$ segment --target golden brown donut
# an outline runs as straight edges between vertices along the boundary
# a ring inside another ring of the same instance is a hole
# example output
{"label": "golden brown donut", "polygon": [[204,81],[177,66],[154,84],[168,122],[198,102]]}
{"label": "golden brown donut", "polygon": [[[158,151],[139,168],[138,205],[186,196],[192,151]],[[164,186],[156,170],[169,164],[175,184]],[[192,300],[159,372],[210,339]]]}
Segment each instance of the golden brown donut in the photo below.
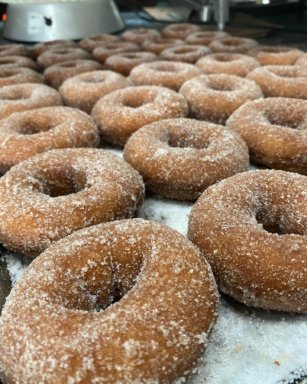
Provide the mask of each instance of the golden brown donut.
{"label": "golden brown donut", "polygon": [[206,56],[200,59],[196,62],[196,66],[205,74],[217,74],[221,73],[235,75],[242,77],[244,77],[250,72],[261,65],[253,58],[243,54],[225,53],[214,53]]}
{"label": "golden brown donut", "polygon": [[179,92],[185,97],[188,102],[191,116],[198,119],[210,121],[217,123],[224,124],[230,115],[238,108],[247,101],[263,97],[260,87],[253,81],[235,75],[219,74],[212,75],[203,75],[194,78],[184,83]]}
{"label": "golden brown donut", "polygon": [[184,82],[196,76],[199,76],[201,73],[194,65],[186,63],[166,61],[157,61],[150,63],[144,63],[139,65],[131,70],[129,78],[133,84],[140,85],[154,85],[166,87],[177,91],[181,86]]}
{"label": "golden brown donut", "polygon": [[97,128],[93,120],[86,114],[76,109],[60,106],[54,106],[15,113],[0,121],[0,173],[4,173],[13,166],[28,158],[51,149],[62,148],[85,147],[95,147],[99,142],[99,136]]}
{"label": "golden brown donut", "polygon": [[105,70],[93,71],[81,74],[67,79],[61,86],[59,90],[62,96],[64,103],[72,107],[78,108],[88,113],[90,113],[94,105],[99,99],[115,90],[128,87],[130,84],[124,76],[114,72]]}
{"label": "golden brown donut", "polygon": [[239,53],[245,53],[249,51],[253,48],[258,44],[255,40],[248,38],[236,37],[230,36],[232,37],[227,37],[215,40],[210,43],[209,46],[212,52],[218,52]]}
{"label": "golden brown donut", "polygon": [[286,66],[262,66],[252,71],[247,77],[248,78],[256,82],[260,87],[264,95],[270,97],[286,97],[307,99],[307,67],[296,65],[288,65]]}
{"label": "golden brown donut", "polygon": [[85,50],[80,48],[70,47],[54,47],[56,48],[51,48],[46,51],[40,55],[37,59],[37,63],[43,68],[45,68],[58,63],[80,59],[90,59],[93,57]]}
{"label": "golden brown donut", "polygon": [[0,322],[0,370],[4,372],[7,382],[17,382],[25,384],[94,383],[104,384],[117,383],[133,384],[140,383],[171,383],[181,381],[192,371],[203,354],[212,327],[217,317],[218,296],[214,279],[208,264],[197,249],[181,234],[161,224],[140,219],[132,219],[102,224],[79,231],[52,245],[30,265],[20,283],[15,287],[6,303]]}
{"label": "golden brown donut", "polygon": [[84,49],[90,52],[90,53],[96,48],[107,43],[117,42],[121,39],[117,36],[108,34],[101,34],[97,35],[93,35],[83,39],[79,42],[79,46]]}
{"label": "golden brown donut", "polygon": [[186,39],[186,43],[191,44],[208,46],[212,41],[222,38],[227,37],[229,37],[229,34],[225,32],[219,31],[212,31],[206,30],[208,31],[200,31],[194,32],[188,35]]}
{"label": "golden brown donut", "polygon": [[124,53],[115,55],[108,57],[105,63],[105,68],[119,73],[123,75],[128,76],[131,70],[138,65],[145,62],[149,62],[153,61],[157,59],[156,55],[150,52],[135,52],[133,53]]}
{"label": "golden brown donut", "polygon": [[77,48],[79,45],[75,42],[71,40],[61,39],[56,39],[58,40],[53,40],[45,42],[38,43],[33,46],[32,51],[33,56],[36,57],[40,56],[41,54],[50,49],[59,48]]}
{"label": "golden brown donut", "polygon": [[21,44],[3,44],[5,45],[0,45],[0,57],[5,56],[29,56],[30,53],[28,49],[25,45]]}
{"label": "golden brown donut", "polygon": [[166,26],[162,31],[162,35],[165,37],[169,38],[173,38],[185,40],[187,36],[195,32],[201,31],[201,27],[197,25],[193,24],[185,23],[174,23],[176,24],[171,24]]}
{"label": "golden brown donut", "polygon": [[137,86],[135,87],[130,87],[115,91],[102,98],[97,102],[92,111],[92,115],[98,126],[103,139],[115,145],[123,146],[131,135],[134,132],[143,126],[150,123],[168,118],[185,117],[188,112],[188,108],[187,103],[183,96],[167,88],[156,86]]}
{"label": "golden brown donut", "polygon": [[295,63],[295,65],[307,66],[307,53],[304,53],[300,56],[299,57]]}
{"label": "golden brown donut", "polygon": [[201,250],[211,265],[220,290],[249,306],[257,307],[274,310],[307,313],[307,271],[306,267],[307,259],[307,178],[301,175],[283,171],[263,170],[242,173],[227,179],[209,188],[199,199],[192,209],[189,224],[189,237]]}
{"label": "golden brown donut", "polygon": [[139,45],[133,43],[120,41],[121,42],[109,42],[102,45],[94,49],[92,53],[95,59],[102,63],[104,63],[108,57],[118,54],[131,52],[135,52],[140,51],[140,49]]}
{"label": "golden brown donut", "polygon": [[247,54],[253,57],[262,65],[293,65],[297,60],[303,53],[302,51],[296,48],[283,46],[279,46],[259,45],[250,50]]}
{"label": "golden brown donut", "polygon": [[83,73],[97,70],[102,69],[102,65],[94,60],[87,60],[80,59],[76,60],[68,61],[58,63],[51,66],[47,68],[44,72],[44,78],[47,84],[57,89],[58,89],[65,80],[72,77]]}
{"label": "golden brown donut", "polygon": [[28,83],[24,83],[22,84],[16,84],[7,86],[0,88],[0,120],[16,112],[49,106],[53,106],[62,105],[62,101],[61,96],[57,91],[52,88],[42,84]]}
{"label": "golden brown donut", "polygon": [[166,38],[162,36],[154,40],[145,40],[142,44],[142,48],[146,51],[148,51],[154,53],[158,55],[164,50],[171,47],[185,45],[185,43],[183,40],[171,38]]}
{"label": "golden brown donut", "polygon": [[210,53],[209,48],[199,45],[186,45],[182,46],[177,46],[168,48],[161,52],[159,56],[162,60],[166,60],[184,62],[188,63],[193,64],[202,57]]}
{"label": "golden brown donut", "polygon": [[28,57],[21,56],[17,56],[11,55],[13,56],[1,56],[0,59],[0,71],[10,68],[20,67],[24,67],[29,68],[35,70],[39,69],[38,68],[37,64],[31,59]]}
{"label": "golden brown donut", "polygon": [[214,124],[190,119],[181,118],[158,121],[141,128],[131,136],[124,148],[124,159],[134,167],[143,177],[147,190],[163,197],[181,200],[196,200],[209,185],[240,172],[246,171],[249,163],[249,159],[247,146],[240,137],[224,127]]}
{"label": "golden brown donut", "polygon": [[271,168],[281,169],[301,173],[307,175],[307,100],[284,98],[265,98],[267,99],[257,100],[247,103],[240,108],[231,116],[227,122],[228,127],[238,132],[247,144],[249,149],[252,160],[265,165]]}
{"label": "golden brown donut", "polygon": [[136,28],[128,30],[122,34],[122,40],[137,44],[141,44],[146,40],[154,40],[158,39],[161,35],[157,30],[150,28]]}
{"label": "golden brown donut", "polygon": [[68,149],[56,149],[36,155],[11,168],[0,180],[0,240],[3,245],[10,249],[35,257],[52,243],[79,229],[107,221],[130,217],[142,201],[144,188],[140,175],[129,165],[117,156],[101,149],[85,148]]}
{"label": "golden brown donut", "polygon": [[37,72],[29,68],[23,67],[12,67],[5,69],[1,69],[0,76],[0,87],[16,84],[25,83],[43,83],[43,77]]}

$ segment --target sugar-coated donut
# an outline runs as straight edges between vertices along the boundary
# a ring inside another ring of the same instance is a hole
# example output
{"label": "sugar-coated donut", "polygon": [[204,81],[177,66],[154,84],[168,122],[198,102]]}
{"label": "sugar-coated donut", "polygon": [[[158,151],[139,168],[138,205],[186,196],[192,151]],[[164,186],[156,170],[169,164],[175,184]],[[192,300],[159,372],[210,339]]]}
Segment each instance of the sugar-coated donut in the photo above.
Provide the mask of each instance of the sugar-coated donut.
{"label": "sugar-coated donut", "polygon": [[158,55],[164,50],[171,47],[185,45],[185,42],[182,40],[174,38],[166,38],[162,36],[154,40],[145,40],[142,44],[142,48],[146,51],[148,51],[154,53]]}
{"label": "sugar-coated donut", "polygon": [[220,180],[236,173],[246,171],[249,163],[248,148],[240,137],[224,127],[215,124],[182,118],[165,120],[153,123],[141,128],[131,136],[124,148],[124,157],[143,177],[147,190],[164,197],[182,200],[195,200],[210,185]]}
{"label": "sugar-coated donut", "polygon": [[91,52],[96,48],[106,43],[110,43],[119,41],[121,39],[117,36],[108,34],[100,34],[98,35],[93,35],[83,39],[79,42],[79,46],[84,49],[90,52]]}
{"label": "sugar-coated donut", "polygon": [[262,65],[293,65],[297,60],[303,53],[302,51],[296,48],[291,47],[279,46],[259,45],[248,51],[248,55],[253,57]]}
{"label": "sugar-coated donut", "polygon": [[3,44],[5,45],[0,45],[0,57],[5,56],[29,56],[30,53],[28,49],[25,45],[21,44]]}
{"label": "sugar-coated donut", "polygon": [[17,56],[11,55],[13,56],[1,56],[0,59],[0,71],[10,68],[20,67],[24,67],[29,68],[35,70],[39,69],[38,68],[37,64],[31,59],[28,57],[21,56]]}
{"label": "sugar-coated donut", "polygon": [[253,58],[243,54],[227,53],[216,53],[205,56],[197,61],[196,65],[203,73],[208,74],[217,74],[221,73],[235,75],[239,76],[244,77],[250,72],[261,65]]}
{"label": "sugar-coated donut", "polygon": [[99,99],[115,90],[128,87],[130,84],[124,76],[114,72],[105,70],[93,71],[81,74],[68,79],[62,84],[59,90],[62,96],[64,103],[72,107],[78,108],[88,113],[90,113],[94,105]]}
{"label": "sugar-coated donut", "polygon": [[50,49],[59,48],[77,48],[78,46],[79,45],[75,42],[71,40],[61,39],[56,39],[58,40],[53,40],[45,42],[38,43],[33,46],[32,50],[32,54],[36,57],[40,56],[41,54]]}
{"label": "sugar-coated donut", "polygon": [[303,66],[307,66],[307,53],[305,53],[300,56],[299,57],[295,63],[297,65]]}
{"label": "sugar-coated donut", "polygon": [[25,83],[43,83],[43,77],[37,72],[29,68],[21,67],[12,67],[5,69],[1,69],[0,78],[0,87],[16,84]]}
{"label": "sugar-coated donut", "polygon": [[212,31],[206,30],[208,31],[200,31],[194,32],[188,35],[186,39],[186,43],[190,44],[201,45],[208,45],[213,41],[221,38],[228,37],[229,37],[229,34],[225,32],[219,31]]}
{"label": "sugar-coated donut", "polygon": [[256,82],[260,87],[264,95],[270,97],[286,97],[307,99],[307,67],[296,65],[288,65],[284,66],[263,66],[256,69],[246,77]]}
{"label": "sugar-coated donut", "polygon": [[129,79],[135,84],[138,85],[154,85],[163,86],[174,90],[178,90],[182,85],[186,81],[192,78],[201,74],[201,71],[192,64],[178,62],[164,61],[156,61],[151,63],[144,63],[139,65],[131,70]]}
{"label": "sugar-coated donut", "polygon": [[211,265],[220,290],[247,305],[266,309],[307,313],[307,271],[306,267],[307,259],[307,178],[301,175],[283,171],[263,170],[242,173],[227,179],[209,188],[199,199],[192,209],[189,224],[189,237],[201,250]]}
{"label": "sugar-coated donut", "polygon": [[137,44],[141,44],[146,40],[153,40],[157,39],[161,36],[160,32],[154,29],[150,28],[136,28],[128,30],[122,34],[122,39],[125,41],[131,42]]}
{"label": "sugar-coated donut", "polygon": [[0,88],[0,120],[10,115],[15,112],[50,106],[62,105],[62,101],[61,96],[57,91],[52,88],[42,84],[28,83],[24,83],[22,84],[16,84],[7,86]]}
{"label": "sugar-coated donut", "polygon": [[168,118],[185,117],[188,112],[188,106],[186,101],[183,96],[167,88],[156,86],[137,86],[135,87],[130,87],[115,91],[104,97],[97,102],[92,111],[92,115],[98,126],[103,139],[111,143],[122,146],[126,143],[131,134],[143,126],[150,123]]}
{"label": "sugar-coated donut", "polygon": [[153,61],[157,59],[156,55],[150,52],[134,52],[132,53],[127,53],[117,54],[109,57],[105,62],[105,68],[119,73],[123,75],[128,76],[131,70],[138,65],[145,62],[149,62]]}
{"label": "sugar-coated donut", "polygon": [[249,51],[253,48],[259,44],[255,40],[248,38],[236,37],[230,36],[232,37],[227,37],[219,39],[213,41],[209,44],[209,48],[214,52],[218,52],[239,53],[245,53]]}
{"label": "sugar-coated donut", "polygon": [[241,107],[231,116],[227,122],[228,127],[238,132],[247,144],[249,148],[252,160],[272,168],[281,169],[301,173],[307,175],[307,100],[284,98],[265,98],[267,99],[257,100],[247,103]]}
{"label": "sugar-coated donut", "polygon": [[61,148],[84,147],[95,147],[99,142],[99,136],[97,128],[92,118],[86,114],[78,110],[67,107],[59,106],[57,107],[49,107],[30,110],[13,114],[6,118],[0,121],[0,174],[5,172],[13,166],[28,158],[51,149]]}
{"label": "sugar-coated donut", "polygon": [[68,61],[58,63],[51,66],[47,68],[44,72],[44,78],[47,84],[55,88],[59,88],[63,82],[67,79],[80,74],[83,73],[97,70],[102,69],[102,65],[98,62],[94,60],[87,60],[80,59],[76,60]]}
{"label": "sugar-coated donut", "polygon": [[198,60],[202,57],[209,54],[210,50],[206,46],[198,45],[185,45],[183,46],[177,46],[168,48],[162,51],[159,56],[163,60],[167,60],[183,62],[194,64]]}
{"label": "sugar-coated donut", "polygon": [[140,175],[129,165],[117,156],[111,153],[100,149],[87,148],[55,149],[35,156],[11,168],[0,180],[0,242],[9,249],[17,250],[32,257],[36,256],[54,242],[81,228],[112,220],[129,217],[133,214],[143,198],[144,187]]}
{"label": "sugar-coated donut", "polygon": [[187,36],[195,32],[201,31],[201,27],[197,25],[193,24],[185,23],[174,23],[176,24],[171,24],[162,29],[162,34],[163,36],[169,38],[173,38],[185,40]]}
{"label": "sugar-coated donut", "polygon": [[94,49],[92,53],[95,59],[102,63],[104,63],[108,57],[121,53],[134,52],[140,51],[140,46],[134,43],[120,41],[118,42],[109,42],[102,45]]}
{"label": "sugar-coated donut", "polygon": [[102,384],[119,383],[131,384],[184,382],[188,374],[192,371],[203,354],[212,327],[217,317],[218,295],[211,269],[198,250],[181,234],[163,225],[140,219],[133,219],[102,224],[79,231],[54,244],[35,260],[27,270],[21,281],[13,290],[6,303],[0,322],[0,369],[5,375],[7,382],[17,382],[25,384],[92,383]]}
{"label": "sugar-coated donut", "polygon": [[247,101],[262,97],[262,93],[260,88],[254,81],[233,75],[219,74],[201,75],[185,82],[179,92],[185,97],[188,102],[191,116],[198,119],[212,121],[212,122],[224,124],[230,115],[238,108]]}
{"label": "sugar-coated donut", "polygon": [[54,47],[56,48],[51,48],[43,53],[37,58],[37,62],[41,67],[45,68],[58,63],[80,59],[91,59],[92,57],[87,51],[81,48],[69,47]]}

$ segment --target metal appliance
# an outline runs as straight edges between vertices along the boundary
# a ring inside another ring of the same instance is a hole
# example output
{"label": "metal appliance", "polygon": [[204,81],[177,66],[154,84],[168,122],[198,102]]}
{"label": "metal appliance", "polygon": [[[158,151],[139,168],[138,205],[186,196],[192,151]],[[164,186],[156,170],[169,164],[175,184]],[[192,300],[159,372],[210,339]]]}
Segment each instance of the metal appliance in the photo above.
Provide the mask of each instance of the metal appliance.
{"label": "metal appliance", "polygon": [[52,0],[49,2],[37,0],[8,0],[6,21],[4,25],[3,34],[5,38],[17,41],[30,42],[40,42],[58,39],[80,39],[87,36],[103,33],[114,33],[124,28],[124,23],[116,6],[113,0],[77,0],[73,1],[65,0]]}

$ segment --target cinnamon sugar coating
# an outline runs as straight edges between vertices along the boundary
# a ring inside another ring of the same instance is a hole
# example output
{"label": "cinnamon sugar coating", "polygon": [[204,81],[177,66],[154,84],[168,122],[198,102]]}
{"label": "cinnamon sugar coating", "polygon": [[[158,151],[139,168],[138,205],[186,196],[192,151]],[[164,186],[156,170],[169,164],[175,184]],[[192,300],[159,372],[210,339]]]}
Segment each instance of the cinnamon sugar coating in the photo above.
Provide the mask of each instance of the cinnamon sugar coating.
{"label": "cinnamon sugar coating", "polygon": [[249,306],[282,311],[307,313],[307,272],[306,268],[307,258],[307,177],[294,173],[271,170],[263,171],[252,171],[233,176],[209,188],[199,199],[192,209],[189,224],[189,237],[201,250],[211,265],[220,290]]}
{"label": "cinnamon sugar coating", "polygon": [[7,86],[0,88],[0,120],[12,114],[12,113],[27,110],[43,107],[50,106],[54,106],[61,105],[62,103],[61,95],[57,91],[52,88],[42,84],[28,83],[21,84],[16,84]]}
{"label": "cinnamon sugar coating", "polygon": [[21,44],[2,44],[4,45],[0,45],[0,57],[5,56],[29,56],[30,53],[28,49],[25,45]]}
{"label": "cinnamon sugar coating", "polygon": [[140,46],[134,43],[120,41],[118,42],[109,42],[101,45],[93,50],[93,55],[95,59],[102,63],[104,63],[108,57],[118,54],[131,52],[135,52],[140,51]]}
{"label": "cinnamon sugar coating", "polygon": [[50,384],[67,383],[71,384],[84,383],[171,383],[177,379],[183,381],[185,377],[196,365],[204,350],[212,327],[217,317],[218,297],[214,280],[209,266],[197,249],[181,234],[163,225],[139,219],[135,219],[103,224],[79,231],[54,244],[31,264],[20,283],[14,288],[5,306],[0,322],[0,367],[9,382]]}
{"label": "cinnamon sugar coating", "polygon": [[139,65],[131,70],[129,79],[135,84],[138,85],[153,85],[166,87],[172,89],[176,91],[182,86],[184,82],[192,78],[200,75],[201,71],[192,64],[178,62],[166,61],[156,61],[151,63],[144,63]]}
{"label": "cinnamon sugar coating", "polygon": [[206,56],[200,59],[196,62],[196,66],[205,74],[217,74],[221,73],[235,75],[242,77],[244,77],[254,69],[261,65],[254,59],[246,55],[237,53],[214,53]]}
{"label": "cinnamon sugar coating", "polygon": [[245,53],[249,51],[253,48],[258,45],[257,41],[249,38],[246,38],[230,36],[231,37],[227,37],[215,40],[210,43],[209,46],[212,52],[218,52],[239,53]]}
{"label": "cinnamon sugar coating", "polygon": [[197,61],[202,57],[209,54],[211,51],[206,46],[198,45],[185,45],[183,46],[176,46],[168,48],[162,51],[159,56],[162,60],[166,60],[182,62],[193,64]]}
{"label": "cinnamon sugar coating", "polygon": [[95,147],[99,141],[99,136],[97,128],[93,120],[87,115],[79,110],[60,106],[58,107],[49,107],[30,110],[13,114],[0,122],[0,173],[3,173],[13,166],[28,158],[51,149],[62,148],[85,147]]}
{"label": "cinnamon sugar coating", "polygon": [[21,67],[29,68],[35,70],[39,69],[38,68],[37,64],[33,60],[28,57],[13,55],[9,56],[0,56],[0,71],[5,70],[10,68]]}
{"label": "cinnamon sugar coating", "polygon": [[185,23],[174,23],[176,24],[171,24],[166,26],[162,31],[162,35],[168,38],[173,38],[185,40],[189,35],[195,32],[201,31],[201,27],[197,25],[193,24]]}
{"label": "cinnamon sugar coating", "polygon": [[307,67],[296,65],[280,65],[276,66],[264,66],[257,68],[246,77],[256,82],[261,88],[264,95],[268,97],[285,97],[307,99]]}
{"label": "cinnamon sugar coating", "polygon": [[228,127],[238,132],[247,144],[249,148],[251,159],[272,168],[281,169],[301,173],[307,175],[307,100],[284,98],[265,98],[267,99],[257,100],[247,103],[241,107],[231,116],[227,122]]}
{"label": "cinnamon sugar coating", "polygon": [[136,87],[130,87],[115,91],[99,100],[94,107],[91,114],[98,126],[103,139],[116,145],[123,146],[131,135],[134,132],[143,126],[150,123],[168,118],[185,117],[188,112],[188,108],[187,103],[183,96],[167,88],[155,86],[140,86]]}
{"label": "cinnamon sugar coating", "polygon": [[67,61],[52,65],[44,71],[44,78],[47,84],[57,89],[60,87],[63,82],[67,79],[83,73],[97,70],[102,69],[102,65],[94,60],[78,59],[76,60]]}
{"label": "cinnamon sugar coating", "polygon": [[93,107],[98,100],[104,96],[118,89],[128,87],[130,84],[124,76],[114,72],[105,70],[93,71],[81,74],[67,79],[61,86],[59,90],[63,98],[64,103],[72,107],[78,108],[90,114]]}
{"label": "cinnamon sugar coating", "polygon": [[51,48],[46,51],[40,55],[37,59],[37,63],[43,68],[45,68],[58,63],[80,59],[90,59],[93,57],[85,50],[80,48],[72,47],[54,47],[56,48]]}
{"label": "cinnamon sugar coating", "polygon": [[117,42],[121,39],[117,36],[103,33],[104,34],[94,35],[90,36],[83,39],[79,42],[79,46],[84,49],[90,52],[90,53],[96,48],[107,43]]}
{"label": "cinnamon sugar coating", "polygon": [[43,83],[43,77],[37,72],[29,68],[21,67],[11,67],[13,68],[2,69],[0,75],[0,87],[16,84],[25,83]]}
{"label": "cinnamon sugar coating", "polygon": [[113,55],[107,58],[105,62],[105,68],[121,74],[125,76],[128,76],[132,69],[138,65],[146,62],[150,62],[154,61],[158,58],[154,53],[148,52],[132,52],[130,53],[124,53]]}
{"label": "cinnamon sugar coating", "polygon": [[243,104],[247,101],[263,97],[262,92],[259,86],[253,81],[235,75],[219,74],[213,74],[211,75],[203,75],[194,78],[184,83],[179,92],[185,97],[188,102],[191,116],[201,120],[205,120],[220,124],[224,124],[230,115]]}
{"label": "cinnamon sugar coating", "polygon": [[149,28],[136,28],[125,31],[122,35],[122,40],[137,44],[141,44],[146,40],[151,40],[153,41],[157,39],[161,36],[160,32],[155,29]]}
{"label": "cinnamon sugar coating", "polygon": [[35,156],[11,168],[0,180],[0,240],[6,247],[34,257],[44,250],[53,242],[81,228],[116,219],[131,217],[142,200],[144,189],[142,180],[138,173],[129,165],[117,156],[103,150],[86,148],[76,149],[56,149]]}
{"label": "cinnamon sugar coating", "polygon": [[75,42],[71,40],[63,39],[56,39],[58,40],[53,40],[45,42],[38,43],[33,46],[32,50],[32,54],[36,57],[40,56],[41,54],[50,49],[59,48],[77,48],[78,46],[79,45]]}
{"label": "cinnamon sugar coating", "polygon": [[247,146],[240,137],[224,127],[215,124],[182,118],[180,119],[171,119],[153,123],[140,129],[130,137],[124,148],[124,158],[129,163],[143,176],[147,190],[164,197],[182,200],[195,200],[210,185],[233,174],[247,170],[249,160]]}
{"label": "cinnamon sugar coating", "polygon": [[303,53],[302,51],[296,48],[283,46],[258,45],[246,53],[253,57],[262,65],[293,65]]}

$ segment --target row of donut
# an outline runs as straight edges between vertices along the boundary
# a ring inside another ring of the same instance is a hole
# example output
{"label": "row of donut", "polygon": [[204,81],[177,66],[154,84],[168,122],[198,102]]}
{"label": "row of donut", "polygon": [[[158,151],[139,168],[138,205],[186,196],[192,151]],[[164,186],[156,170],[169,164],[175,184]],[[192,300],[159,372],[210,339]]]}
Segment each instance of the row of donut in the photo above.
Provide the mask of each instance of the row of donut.
{"label": "row of donut", "polygon": [[[238,132],[248,145],[252,159],[269,167],[293,171],[306,174],[306,147],[307,101],[295,98],[276,97],[263,99],[260,87],[251,80],[229,75],[201,75],[185,82],[178,93],[168,88],[157,86],[128,86],[127,80],[120,75],[109,71],[95,71],[80,75],[85,79],[81,88],[78,77],[66,80],[70,84],[75,84],[71,97],[71,106],[88,111],[92,109],[91,115],[98,127],[100,135],[103,140],[116,145],[124,146],[131,135],[145,125],[165,119],[191,116],[197,119],[226,124],[231,129]],[[74,146],[96,146],[99,140],[93,121],[88,122],[91,134],[86,127],[74,128],[79,121],[89,120],[89,116],[82,116],[81,111],[64,112],[65,108],[38,112],[36,108],[62,104],[61,95],[55,90],[45,85],[24,83],[0,88],[0,146],[0,169],[3,173],[12,166],[36,153],[42,152],[52,148],[60,148]],[[66,131],[61,126],[68,119]],[[12,113],[35,109],[36,110],[17,114]],[[68,100],[67,94],[64,93],[64,102]],[[30,135],[39,131],[41,135]],[[70,122],[69,115],[75,123]],[[62,87],[66,91],[65,82]]]}

